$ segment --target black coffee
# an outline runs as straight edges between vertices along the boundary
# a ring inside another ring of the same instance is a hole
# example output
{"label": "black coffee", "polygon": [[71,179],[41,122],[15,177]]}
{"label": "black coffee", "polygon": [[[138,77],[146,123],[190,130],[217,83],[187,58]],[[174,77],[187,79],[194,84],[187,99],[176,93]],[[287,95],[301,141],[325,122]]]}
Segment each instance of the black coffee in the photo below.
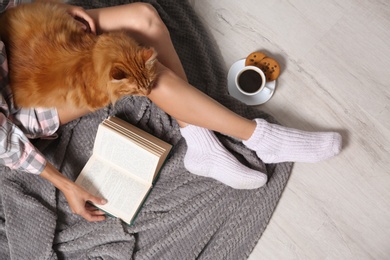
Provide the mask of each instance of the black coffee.
{"label": "black coffee", "polygon": [[259,73],[253,70],[247,70],[243,72],[242,72],[239,77],[238,80],[239,87],[245,92],[249,93],[253,93],[257,91],[258,91],[262,84],[262,79]]}

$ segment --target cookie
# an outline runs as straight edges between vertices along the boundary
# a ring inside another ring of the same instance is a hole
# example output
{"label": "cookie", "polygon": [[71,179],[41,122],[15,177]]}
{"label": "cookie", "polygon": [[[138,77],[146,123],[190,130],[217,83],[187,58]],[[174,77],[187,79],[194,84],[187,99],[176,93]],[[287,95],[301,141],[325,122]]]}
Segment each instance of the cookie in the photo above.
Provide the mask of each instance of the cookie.
{"label": "cookie", "polygon": [[278,62],[274,59],[269,57],[265,57],[267,58],[262,59],[257,66],[258,67],[264,72],[267,81],[271,81],[275,80],[279,77],[280,73],[280,66]]}
{"label": "cookie", "polygon": [[265,58],[266,58],[266,55],[264,53],[260,52],[254,52],[250,54],[247,57],[245,62],[245,66],[257,66],[257,68],[260,64],[260,61]]}

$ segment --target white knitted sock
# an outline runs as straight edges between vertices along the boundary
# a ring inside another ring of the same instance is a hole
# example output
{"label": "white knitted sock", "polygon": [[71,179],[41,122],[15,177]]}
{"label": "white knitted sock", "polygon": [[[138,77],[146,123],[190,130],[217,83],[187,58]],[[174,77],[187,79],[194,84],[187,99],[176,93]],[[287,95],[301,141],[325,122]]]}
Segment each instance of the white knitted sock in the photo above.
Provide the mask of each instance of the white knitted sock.
{"label": "white knitted sock", "polygon": [[180,129],[182,135],[185,139],[188,147],[187,152],[184,159],[184,163],[187,170],[194,174],[215,179],[235,189],[255,189],[264,185],[267,180],[267,175],[258,171],[250,169],[242,164],[222,145],[213,132],[207,129],[191,125],[185,127]]}
{"label": "white knitted sock", "polygon": [[257,126],[253,134],[247,141],[243,141],[244,145],[256,152],[258,156],[264,163],[293,162],[316,162],[327,159],[339,153],[341,149],[341,135],[334,132],[309,132],[293,129],[270,123],[262,119],[255,119]]}

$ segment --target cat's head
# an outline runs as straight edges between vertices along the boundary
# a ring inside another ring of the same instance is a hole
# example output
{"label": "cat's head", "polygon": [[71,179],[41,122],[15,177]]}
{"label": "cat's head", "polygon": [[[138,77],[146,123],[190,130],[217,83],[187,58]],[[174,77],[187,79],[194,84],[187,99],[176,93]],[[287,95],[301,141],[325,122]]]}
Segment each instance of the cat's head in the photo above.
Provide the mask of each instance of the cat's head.
{"label": "cat's head", "polygon": [[110,77],[110,80],[107,87],[113,103],[120,98],[127,95],[142,95],[147,96],[151,91],[154,85],[154,82],[156,78],[156,71],[155,64],[157,55],[155,50],[151,48],[141,48],[131,55],[135,55],[134,60],[125,60],[128,62],[116,62],[113,64],[109,73]]}
{"label": "cat's head", "polygon": [[103,73],[104,77],[107,82],[106,89],[110,97],[112,103],[114,103],[123,96],[128,95],[149,95],[155,83],[156,75],[156,60],[157,52],[152,48],[141,46],[126,34],[120,33],[113,33],[108,35],[109,39],[103,39],[97,44],[99,48],[95,48],[95,52],[102,56],[100,63],[100,67],[105,68],[97,71]]}

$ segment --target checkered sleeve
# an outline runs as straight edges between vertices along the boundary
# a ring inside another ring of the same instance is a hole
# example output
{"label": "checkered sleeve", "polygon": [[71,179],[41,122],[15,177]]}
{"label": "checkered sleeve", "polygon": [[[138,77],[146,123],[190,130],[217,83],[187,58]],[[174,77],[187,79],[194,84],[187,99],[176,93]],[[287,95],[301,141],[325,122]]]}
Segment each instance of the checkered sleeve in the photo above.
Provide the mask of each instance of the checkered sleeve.
{"label": "checkered sleeve", "polygon": [[57,138],[56,132],[60,125],[58,114],[56,109],[38,108],[32,109],[19,109],[13,116],[13,122],[21,129],[22,129],[26,136],[31,139],[40,138]]}
{"label": "checkered sleeve", "polygon": [[35,148],[27,138],[23,132],[14,124],[6,118],[4,114],[0,113],[0,163],[12,169],[25,171],[34,174],[40,174],[45,167],[46,161],[42,154]]}

